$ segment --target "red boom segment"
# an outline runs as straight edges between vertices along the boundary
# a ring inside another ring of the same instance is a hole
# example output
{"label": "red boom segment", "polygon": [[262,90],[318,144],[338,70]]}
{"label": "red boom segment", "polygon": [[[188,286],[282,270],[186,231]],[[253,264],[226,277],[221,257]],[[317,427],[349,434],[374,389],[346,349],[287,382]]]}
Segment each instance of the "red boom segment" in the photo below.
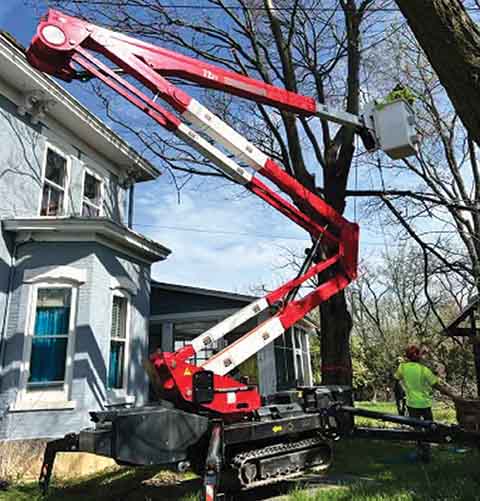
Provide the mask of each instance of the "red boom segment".
{"label": "red boom segment", "polygon": [[[132,75],[129,64],[125,65],[128,54],[144,61],[153,71],[166,76],[174,76],[195,82],[205,87],[220,90],[302,115],[313,115],[316,111],[316,101],[310,97],[300,95],[218,67],[156,46],[97,26],[74,17],[68,16],[58,11],[50,10],[45,18],[39,25],[29,51],[29,61],[40,70],[68,81],[74,80],[76,72],[70,64],[71,55],[80,46],[100,52],[108,57],[112,55],[117,58],[114,62]],[[44,30],[52,26],[57,27],[65,34],[55,44]],[[152,83],[141,71],[137,76],[146,86],[151,87]],[[172,84],[166,83],[167,88]]]}
{"label": "red boom segment", "polygon": [[[79,77],[74,62],[119,93],[161,125],[192,145],[230,176],[306,230],[316,239],[321,235],[331,256],[324,261],[314,265],[304,274],[265,296],[264,303],[270,306],[284,300],[290,292],[318,273],[328,272],[327,280],[304,298],[284,304],[277,314],[207,361],[204,366],[215,368],[214,383],[215,392],[213,402],[201,406],[233,419],[256,410],[260,405],[260,397],[256,389],[247,386],[224,374],[244,359],[259,350],[259,343],[269,343],[322,302],[346,287],[357,276],[358,226],[347,221],[323,200],[308,190],[273,161],[203,107],[187,94],[163,77],[175,76],[261,103],[304,115],[315,115],[317,104],[312,98],[299,95],[270,85],[99,27],[50,9],[47,17],[41,22],[27,54],[30,63],[45,72],[68,81]],[[150,358],[160,377],[165,397],[182,406],[193,404],[192,376],[203,369],[187,362],[196,352],[191,344],[175,353],[157,353]],[[191,121],[203,127],[205,132],[233,151],[252,167],[291,197],[298,207],[285,199],[207,142],[179,119],[95,57],[89,51],[100,53],[168,103],[178,112]],[[202,339],[206,346],[213,341],[207,336]]]}

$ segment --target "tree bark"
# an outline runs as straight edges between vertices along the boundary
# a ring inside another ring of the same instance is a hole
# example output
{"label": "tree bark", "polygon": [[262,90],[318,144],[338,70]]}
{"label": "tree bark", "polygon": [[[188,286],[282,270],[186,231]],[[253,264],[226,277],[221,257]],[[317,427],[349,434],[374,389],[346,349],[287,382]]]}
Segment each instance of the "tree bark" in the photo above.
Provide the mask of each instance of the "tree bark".
{"label": "tree bark", "polygon": [[463,123],[476,143],[480,146],[480,31],[465,9],[460,0],[395,0],[398,6],[405,17],[417,40],[431,63]]}

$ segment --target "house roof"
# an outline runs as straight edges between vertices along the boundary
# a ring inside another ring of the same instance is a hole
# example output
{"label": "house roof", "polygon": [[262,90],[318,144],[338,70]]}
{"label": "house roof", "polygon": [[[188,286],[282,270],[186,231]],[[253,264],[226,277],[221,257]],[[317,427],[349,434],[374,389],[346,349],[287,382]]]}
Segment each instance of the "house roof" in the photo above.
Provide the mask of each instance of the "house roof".
{"label": "house roof", "polygon": [[157,168],[140,155],[111,129],[77,100],[53,79],[32,67],[26,60],[25,49],[8,33],[0,31],[0,78],[9,90],[8,98],[20,106],[25,102],[25,96],[34,92],[49,103],[46,114],[88,145],[116,166],[126,176],[133,176],[136,182],[156,179],[160,174]]}
{"label": "house roof", "polygon": [[256,296],[239,294],[230,292],[184,285],[161,282],[152,280],[151,287],[176,292],[180,292],[201,295],[210,296],[244,302],[247,304],[259,298]]}
{"label": "house roof", "polygon": [[35,241],[67,241],[71,242],[82,241],[95,241],[101,244],[117,249],[121,252],[126,253],[150,263],[164,259],[171,253],[170,249],[131,230],[125,226],[115,222],[109,218],[101,217],[47,217],[43,216],[32,218],[18,218],[6,219],[2,221],[2,227],[5,231],[9,231],[21,234],[20,239],[31,239]]}
{"label": "house roof", "polygon": [[446,325],[442,332],[443,333],[448,335],[453,333],[458,326],[466,319],[472,314],[474,313],[476,308],[478,308],[478,304],[480,299],[479,296],[473,296],[469,302],[450,323]]}
{"label": "house roof", "polygon": [[[184,285],[167,283],[152,280],[151,285],[152,289],[151,300],[151,314],[153,319],[158,319],[173,313],[178,314],[206,312],[218,310],[230,315],[233,310],[241,308],[260,298],[258,296],[246,295],[230,292]],[[308,329],[315,329],[317,326],[312,318],[307,316],[298,323]],[[156,301],[156,296],[155,291],[161,294],[161,301]]]}

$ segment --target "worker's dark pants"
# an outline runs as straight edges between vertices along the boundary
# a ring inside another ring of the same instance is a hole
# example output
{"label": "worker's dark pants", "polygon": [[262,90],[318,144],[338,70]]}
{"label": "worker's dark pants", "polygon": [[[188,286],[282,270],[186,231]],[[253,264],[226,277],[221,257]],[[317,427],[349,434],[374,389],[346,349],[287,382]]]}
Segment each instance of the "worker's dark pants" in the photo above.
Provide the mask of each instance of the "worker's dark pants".
{"label": "worker's dark pants", "polygon": [[[416,408],[408,407],[409,416],[413,418],[421,419],[430,421],[434,421],[433,420],[432,408]],[[431,444],[419,441],[417,444],[417,449],[420,460],[424,462],[429,462],[431,455],[430,449],[430,445]]]}

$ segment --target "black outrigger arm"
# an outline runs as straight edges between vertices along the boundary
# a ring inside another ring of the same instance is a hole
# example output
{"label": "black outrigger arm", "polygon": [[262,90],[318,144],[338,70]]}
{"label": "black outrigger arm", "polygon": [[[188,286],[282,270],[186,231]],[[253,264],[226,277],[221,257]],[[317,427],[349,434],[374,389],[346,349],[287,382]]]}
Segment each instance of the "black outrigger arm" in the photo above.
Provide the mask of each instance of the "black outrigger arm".
{"label": "black outrigger arm", "polygon": [[45,451],[39,480],[39,484],[43,494],[46,495],[52,475],[54,463],[57,453],[62,452],[74,452],[79,450],[79,435],[74,433],[66,435],[62,438],[51,441],[48,442]]}

